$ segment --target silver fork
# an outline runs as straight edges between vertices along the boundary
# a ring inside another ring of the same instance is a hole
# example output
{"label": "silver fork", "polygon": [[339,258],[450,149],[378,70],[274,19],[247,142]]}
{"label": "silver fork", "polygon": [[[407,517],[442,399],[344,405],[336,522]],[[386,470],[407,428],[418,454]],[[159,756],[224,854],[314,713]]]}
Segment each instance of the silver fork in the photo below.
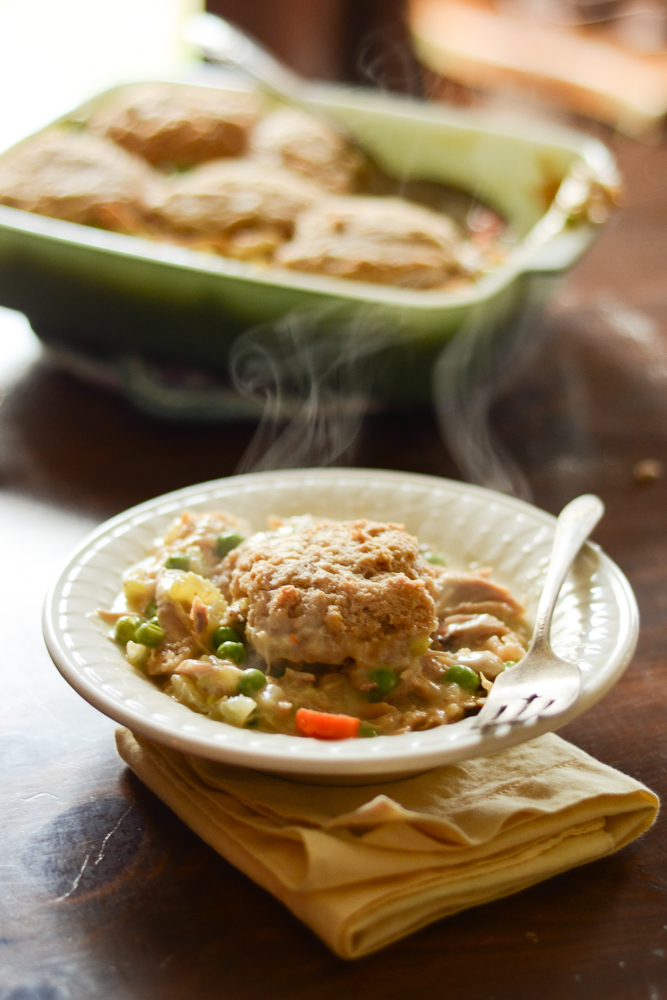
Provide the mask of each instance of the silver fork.
{"label": "silver fork", "polygon": [[580,691],[581,675],[578,665],[560,658],[551,649],[549,638],[552,618],[557,598],[572,563],[592,530],[604,512],[603,502],[595,495],[587,494],[574,499],[561,512],[557,521],[551,559],[537,612],[534,632],[527,652],[518,665],[501,673],[496,679],[485,704],[475,720],[475,725],[481,727],[535,720],[539,717],[562,714],[574,703]]}

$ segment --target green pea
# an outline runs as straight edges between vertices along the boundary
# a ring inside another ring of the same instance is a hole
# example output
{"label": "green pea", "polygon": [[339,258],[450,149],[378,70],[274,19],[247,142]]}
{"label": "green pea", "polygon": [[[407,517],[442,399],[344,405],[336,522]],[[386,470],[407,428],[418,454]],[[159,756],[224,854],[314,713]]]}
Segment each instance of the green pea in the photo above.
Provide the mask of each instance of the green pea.
{"label": "green pea", "polygon": [[165,639],[165,632],[155,620],[149,622],[145,622],[139,625],[136,630],[136,637],[135,641],[144,645],[151,647],[157,646]]}
{"label": "green pea", "polygon": [[504,667],[505,669],[510,668],[516,665],[519,661],[515,660],[506,660],[508,661],[504,661]]}
{"label": "green pea", "polygon": [[221,626],[213,633],[212,640],[212,644],[215,649],[223,643],[226,642],[230,642],[237,643],[241,641],[241,636],[235,629],[229,626]]}
{"label": "green pea", "polygon": [[135,637],[137,628],[140,624],[142,620],[137,616],[129,615],[121,617],[117,620],[114,630],[114,638],[120,643],[125,644],[129,641],[136,641]]}
{"label": "green pea", "polygon": [[262,671],[254,668],[251,668],[244,671],[238,682],[237,690],[237,694],[250,695],[257,691],[261,690],[266,684],[266,676]]}
{"label": "green pea", "polygon": [[237,664],[243,662],[246,655],[246,651],[244,645],[240,642],[236,642],[226,641],[217,647],[216,655],[222,659],[227,659]]}
{"label": "green pea", "polygon": [[436,552],[428,551],[423,555],[426,561],[433,565],[442,566],[446,566],[446,562],[442,556]]}
{"label": "green pea", "polygon": [[244,541],[244,538],[239,534],[235,532],[230,532],[221,534],[217,537],[216,546],[216,552],[219,558],[222,558]]}
{"label": "green pea", "polygon": [[480,680],[478,674],[470,668],[464,665],[458,664],[453,664],[447,671],[442,679],[445,683],[455,683],[465,690],[474,692],[480,687]]}
{"label": "green pea", "polygon": [[188,554],[184,552],[175,552],[168,556],[165,562],[165,566],[167,569],[188,571],[190,564],[190,558]]}
{"label": "green pea", "polygon": [[144,617],[149,620],[155,617],[157,613],[157,602],[153,599],[146,607],[144,611]]}
{"label": "green pea", "polygon": [[399,677],[395,671],[387,668],[380,667],[370,672],[369,677],[376,685],[376,693],[383,695],[388,695],[395,689],[399,682]]}
{"label": "green pea", "polygon": [[376,729],[366,722],[361,720],[358,733],[358,738],[370,738],[379,736]]}

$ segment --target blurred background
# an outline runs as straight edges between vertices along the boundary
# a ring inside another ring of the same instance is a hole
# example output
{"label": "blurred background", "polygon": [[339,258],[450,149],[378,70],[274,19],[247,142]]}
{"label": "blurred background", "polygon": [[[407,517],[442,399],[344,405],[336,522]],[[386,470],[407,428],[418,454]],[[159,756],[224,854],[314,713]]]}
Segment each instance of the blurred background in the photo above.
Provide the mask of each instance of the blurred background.
{"label": "blurred background", "polygon": [[522,113],[553,116],[555,110],[584,121],[600,121],[640,138],[655,137],[667,106],[667,7],[664,0],[364,0],[281,0],[162,0],[118,0],[112,5],[96,0],[63,0],[56,4],[43,0],[0,0],[0,81],[3,97],[0,118],[0,145],[3,149],[99,91],[122,81],[183,75],[194,68],[195,54],[184,44],[182,31],[188,17],[204,8],[234,22],[262,42],[287,64],[307,77],[348,82],[437,97],[455,103],[521,108]]}
{"label": "blurred background", "polygon": [[[523,352],[453,417],[455,424],[473,426],[482,446],[473,464],[468,441],[452,437],[439,414],[369,415],[352,450],[336,460],[393,466],[412,460],[412,467],[494,483],[484,472],[484,463],[497,460],[514,469],[506,484],[554,508],[595,478],[627,483],[661,478],[666,455],[667,357],[664,332],[667,321],[667,161],[662,132],[667,103],[667,6],[659,0],[339,0],[209,0],[208,9],[238,24],[304,76],[405,93],[512,119],[566,123],[603,140],[614,151],[624,178],[623,206],[611,218],[587,255],[572,270],[545,314],[533,324]],[[182,37],[187,19],[205,6],[200,0],[59,0],[0,0],[0,150],[38,129],[96,93],[123,81],[157,78],[199,79],[207,69]],[[60,384],[70,397],[90,391],[85,404],[100,427],[140,419],[148,439],[179,433],[216,438],[216,428],[194,431],[126,415],[123,402],[86,389],[71,374],[88,377],[92,372],[68,359],[69,376],[55,373],[53,353],[45,357],[23,316],[4,309],[0,342],[1,382],[9,392],[4,407],[6,457],[37,419],[31,408],[37,396],[45,407]],[[121,492],[128,502],[182,483],[165,467],[158,450],[133,473],[146,481],[143,487],[126,482]],[[400,457],[382,444],[381,423],[415,427],[424,456]],[[253,431],[242,422],[234,430],[233,458],[218,467],[192,468],[187,481],[235,471]],[[94,502],[110,513],[122,502]],[[73,494],[83,486],[62,481],[62,489]],[[104,387],[104,374],[93,372],[97,388]],[[630,449],[626,440],[631,426],[637,428]]]}

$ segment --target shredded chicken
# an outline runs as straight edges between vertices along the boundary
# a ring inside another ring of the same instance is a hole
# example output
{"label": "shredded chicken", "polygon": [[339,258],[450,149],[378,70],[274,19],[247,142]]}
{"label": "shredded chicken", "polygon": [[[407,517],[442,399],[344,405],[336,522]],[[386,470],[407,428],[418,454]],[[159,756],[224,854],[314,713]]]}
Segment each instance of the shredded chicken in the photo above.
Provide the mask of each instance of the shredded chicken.
{"label": "shredded chicken", "polygon": [[449,617],[455,615],[475,615],[486,614],[493,615],[503,621],[520,619],[524,610],[507,589],[488,578],[489,570],[483,570],[473,573],[445,573],[442,578],[437,610],[440,617]]}
{"label": "shredded chicken", "polygon": [[503,622],[489,614],[459,614],[445,617],[438,631],[438,636],[444,645],[452,643],[458,646],[468,645],[484,641],[493,635],[502,636],[508,634],[509,630]]}
{"label": "shredded chicken", "polygon": [[199,596],[195,595],[190,613],[195,633],[199,634],[205,631],[208,625],[209,615],[208,606],[204,604]]}

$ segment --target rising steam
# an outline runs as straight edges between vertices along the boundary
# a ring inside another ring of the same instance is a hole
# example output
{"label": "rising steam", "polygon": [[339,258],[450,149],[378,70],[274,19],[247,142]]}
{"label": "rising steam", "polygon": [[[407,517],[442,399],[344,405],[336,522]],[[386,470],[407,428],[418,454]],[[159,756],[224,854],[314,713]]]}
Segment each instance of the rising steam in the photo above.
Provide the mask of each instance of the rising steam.
{"label": "rising steam", "polygon": [[[230,359],[232,380],[238,392],[262,406],[262,416],[255,435],[239,467],[238,472],[335,465],[343,456],[348,465],[366,412],[377,407],[373,382],[382,378],[382,351],[396,342],[396,336],[369,311],[361,310],[354,319],[336,323],[334,314],[293,312],[278,323],[256,327],[242,335],[235,343]],[[489,413],[493,403],[509,384],[526,336],[534,330],[533,311],[527,311],[519,323],[500,330],[474,316],[445,347],[433,373],[433,401],[444,440],[458,464],[464,479],[527,499],[531,492],[516,462],[490,430]]]}
{"label": "rising steam", "polygon": [[[654,414],[656,427],[667,425],[667,348],[656,324],[646,315],[617,301],[601,300],[585,305],[559,299],[543,318],[534,308],[527,308],[521,318],[501,328],[475,315],[444,348],[433,370],[433,402],[441,435],[465,480],[529,500],[531,492],[520,465],[495,432],[492,419],[494,403],[503,396],[506,412],[522,408],[516,391],[542,392],[557,386],[557,410],[543,398],[541,404],[551,415],[544,427],[527,427],[523,450],[530,461],[557,465],[563,470],[588,475],[604,463],[599,436],[617,417],[599,410],[593,378],[600,358],[620,377],[618,410],[638,400]],[[232,351],[232,377],[237,390],[263,407],[262,420],[238,471],[353,464],[353,448],[367,411],[379,408],[374,387],[382,377],[383,349],[396,344],[396,336],[367,311],[348,321],[336,321],[336,316],[301,312],[289,315],[277,324],[256,327],[239,338]]]}
{"label": "rising steam", "polygon": [[442,436],[465,479],[471,482],[529,500],[532,492],[526,479],[515,460],[494,433],[489,420],[492,404],[514,381],[521,354],[525,349],[527,339],[539,328],[537,310],[527,307],[520,319],[503,329],[474,313],[443,351],[433,371],[433,401]]}
{"label": "rising steam", "polygon": [[365,311],[361,310],[352,320],[336,321],[334,312],[293,312],[275,324],[256,327],[243,334],[234,344],[230,358],[230,372],[235,387],[241,394],[262,404],[262,416],[256,433],[239,467],[238,472],[334,465],[345,453],[347,461],[367,410],[376,406],[373,397],[373,381],[382,373],[374,362],[392,339],[391,333]]}

